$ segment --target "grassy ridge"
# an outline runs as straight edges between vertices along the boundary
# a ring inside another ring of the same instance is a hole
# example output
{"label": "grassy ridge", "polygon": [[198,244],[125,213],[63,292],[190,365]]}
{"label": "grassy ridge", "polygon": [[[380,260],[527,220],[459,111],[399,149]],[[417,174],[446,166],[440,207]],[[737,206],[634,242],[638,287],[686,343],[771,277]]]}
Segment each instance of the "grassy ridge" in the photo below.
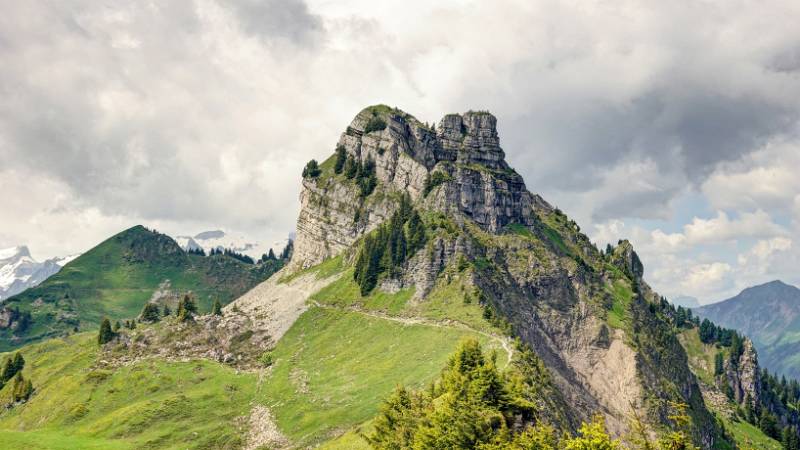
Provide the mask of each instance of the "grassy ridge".
{"label": "grassy ridge", "polygon": [[68,264],[59,272],[38,286],[5,301],[5,305],[29,312],[33,315],[33,323],[23,332],[10,329],[0,330],[0,351],[12,349],[31,342],[67,333],[76,328],[80,330],[95,329],[105,315],[115,320],[136,317],[144,304],[164,281],[169,281],[170,290],[181,292],[192,291],[196,295],[201,311],[208,311],[216,298],[225,304],[280,269],[280,262],[274,262],[253,266],[222,255],[207,257],[188,255],[169,237],[137,226],[110,238]]}

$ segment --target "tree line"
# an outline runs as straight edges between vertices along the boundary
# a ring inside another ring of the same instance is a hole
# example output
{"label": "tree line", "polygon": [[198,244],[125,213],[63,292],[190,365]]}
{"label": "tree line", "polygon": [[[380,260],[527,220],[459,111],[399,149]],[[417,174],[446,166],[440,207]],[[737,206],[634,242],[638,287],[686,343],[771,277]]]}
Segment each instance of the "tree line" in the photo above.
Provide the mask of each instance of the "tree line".
{"label": "tree line", "polygon": [[[166,303],[161,307],[152,302],[147,302],[143,307],[139,317],[135,320],[128,319],[124,323],[124,328],[131,329],[136,329],[136,322],[148,324],[152,324],[172,315],[172,311]],[[193,322],[198,312],[198,307],[195,299],[193,295],[187,293],[178,302],[175,314],[176,320],[180,323]],[[118,321],[112,326],[110,319],[104,316],[98,332],[97,342],[101,346],[113,341],[117,338],[123,325]],[[213,304],[210,313],[215,316],[223,316],[222,306],[217,298]]]}
{"label": "tree line", "polygon": [[410,198],[407,193],[402,196],[399,207],[389,220],[370,233],[366,235],[358,253],[355,265],[354,280],[358,283],[362,297],[368,295],[376,285],[381,275],[396,276],[404,263],[420,249],[424,246],[426,241],[425,228],[421,218],[416,210],[412,207]]}
{"label": "tree line", "polygon": [[[291,238],[287,244],[277,257],[274,251],[271,247],[268,252],[264,254],[256,261],[251,257],[236,251],[232,249],[219,247],[211,249],[208,255],[209,256],[221,255],[230,257],[247,264],[262,264],[271,261],[287,260],[290,259],[293,251],[293,242]],[[201,256],[206,256],[206,252],[201,248],[191,248],[185,251],[187,254]]]}

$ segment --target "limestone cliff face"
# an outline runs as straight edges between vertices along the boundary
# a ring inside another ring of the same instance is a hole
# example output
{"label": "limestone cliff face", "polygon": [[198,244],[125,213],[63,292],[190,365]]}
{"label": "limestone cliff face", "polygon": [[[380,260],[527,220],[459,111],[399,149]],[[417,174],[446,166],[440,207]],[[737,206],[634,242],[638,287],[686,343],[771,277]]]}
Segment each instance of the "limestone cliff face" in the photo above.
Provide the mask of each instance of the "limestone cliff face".
{"label": "limestone cliff face", "polygon": [[[530,224],[532,210],[536,207],[549,207],[545,202],[527,191],[521,176],[509,168],[499,144],[495,117],[488,113],[474,112],[446,115],[433,130],[406,113],[382,107],[372,107],[359,112],[337,142],[351,156],[363,163],[369,160],[375,161],[379,195],[361,204],[358,200],[358,187],[352,184],[328,183],[321,179],[304,179],[300,197],[301,210],[296,229],[295,253],[292,260],[293,267],[308,267],[337,254],[348,247],[359,237],[384,221],[392,213],[397,202],[391,193],[408,192],[414,201],[420,198],[431,175],[438,171],[449,180],[425,201],[432,209],[466,216],[485,229],[495,233],[510,223]],[[366,126],[373,117],[380,117],[387,124],[384,129],[365,133]]]}
{"label": "limestone cliff face", "polygon": [[[373,106],[360,112],[337,142],[349,156],[360,162],[374,161],[378,185],[373,193],[360,199],[357,185],[331,173],[332,159],[324,163],[320,177],[304,179],[294,252],[290,269],[309,266],[348,250],[359,238],[388,219],[398,206],[400,195],[407,193],[426,220],[429,232],[426,246],[408,259],[398,277],[380,280],[379,288],[390,290],[403,286],[416,286],[416,301],[422,301],[447,266],[469,261],[474,287],[482,293],[481,302],[510,324],[515,334],[532,347],[547,364],[577,423],[601,412],[615,434],[627,432],[633,410],[644,412],[655,428],[668,422],[670,400],[688,404],[693,418],[695,442],[710,449],[718,433],[713,418],[706,409],[694,375],[689,370],[685,352],[667,324],[653,311],[660,298],[643,282],[644,267],[629,242],[623,240],[611,255],[602,255],[578,227],[561,212],[527,190],[522,177],[509,167],[499,143],[495,117],[485,112],[446,115],[434,129],[401,111]],[[382,130],[371,125],[377,118],[385,121]]]}

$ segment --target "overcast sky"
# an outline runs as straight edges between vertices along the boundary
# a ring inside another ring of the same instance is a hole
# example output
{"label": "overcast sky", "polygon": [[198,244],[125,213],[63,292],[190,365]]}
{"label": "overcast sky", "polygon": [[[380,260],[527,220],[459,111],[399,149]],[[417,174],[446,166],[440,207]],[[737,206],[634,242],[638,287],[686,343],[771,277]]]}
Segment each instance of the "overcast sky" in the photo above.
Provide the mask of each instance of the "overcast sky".
{"label": "overcast sky", "polygon": [[525,177],[527,186],[575,218],[599,245],[628,236],[642,257],[648,281],[665,296],[692,295],[704,302],[722,299],[747,286],[777,278],[800,285],[800,26],[800,1],[540,1],[498,2],[252,1],[217,0],[173,1],[0,1],[0,247],[27,243],[37,259],[79,252],[138,222],[175,235],[221,228],[272,242],[294,231],[302,166],[309,158],[325,159],[351,118],[365,105],[383,103],[402,108],[424,121],[438,121],[445,113],[487,109],[494,113],[509,162]]}

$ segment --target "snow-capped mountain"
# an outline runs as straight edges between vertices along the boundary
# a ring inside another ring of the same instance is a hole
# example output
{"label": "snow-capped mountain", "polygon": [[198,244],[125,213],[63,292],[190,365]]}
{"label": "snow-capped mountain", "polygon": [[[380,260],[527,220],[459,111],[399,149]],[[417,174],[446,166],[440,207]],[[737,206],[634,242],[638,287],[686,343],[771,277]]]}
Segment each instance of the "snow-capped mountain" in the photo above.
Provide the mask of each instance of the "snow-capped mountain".
{"label": "snow-capped mountain", "polygon": [[285,239],[271,243],[258,242],[240,235],[231,233],[227,233],[221,230],[214,230],[212,231],[205,231],[192,236],[175,236],[175,241],[186,251],[190,250],[203,249],[207,255],[213,249],[230,249],[258,260],[272,248],[276,255],[279,255],[290,239]]}
{"label": "snow-capped mountain", "polygon": [[29,249],[25,246],[17,246],[0,250],[0,301],[17,294],[28,288],[37,285],[60,270],[65,265],[79,255],[74,255],[66,257],[49,259],[43,262],[37,262],[30,254]]}

